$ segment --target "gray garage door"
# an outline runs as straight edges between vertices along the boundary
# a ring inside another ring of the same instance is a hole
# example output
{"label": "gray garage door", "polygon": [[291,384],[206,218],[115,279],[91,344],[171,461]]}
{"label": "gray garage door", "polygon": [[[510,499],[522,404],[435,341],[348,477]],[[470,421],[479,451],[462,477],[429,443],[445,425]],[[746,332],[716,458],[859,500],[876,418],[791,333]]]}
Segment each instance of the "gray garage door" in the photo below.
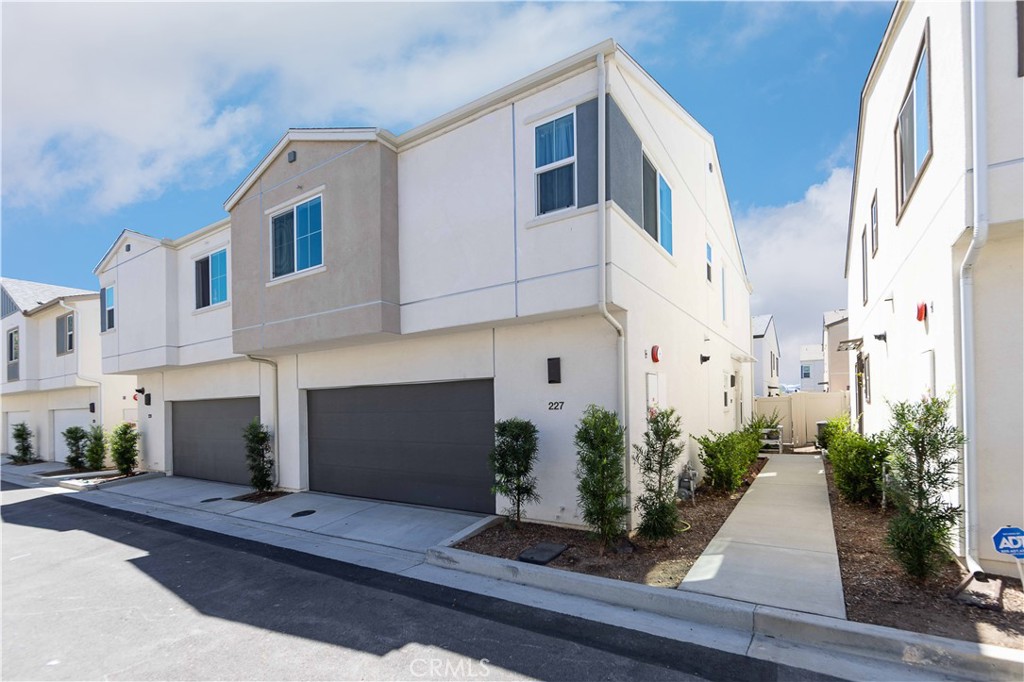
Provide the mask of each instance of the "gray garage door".
{"label": "gray garage door", "polygon": [[242,433],[245,426],[254,418],[259,418],[260,407],[258,398],[241,398],[197,401],[177,401],[172,403],[173,474],[177,475],[245,485],[250,485],[250,476],[246,462]]}
{"label": "gray garage door", "polygon": [[494,513],[495,504],[487,456],[494,443],[494,416],[493,383],[490,379],[442,383],[362,387],[308,391],[309,477],[311,490],[479,512]]}

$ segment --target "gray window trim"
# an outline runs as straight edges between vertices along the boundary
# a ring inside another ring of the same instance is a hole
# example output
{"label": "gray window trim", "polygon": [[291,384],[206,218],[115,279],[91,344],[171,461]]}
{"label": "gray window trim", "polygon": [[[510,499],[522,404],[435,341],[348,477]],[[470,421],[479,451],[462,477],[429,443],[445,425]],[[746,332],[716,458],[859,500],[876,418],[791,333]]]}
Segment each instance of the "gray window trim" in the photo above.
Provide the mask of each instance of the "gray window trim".
{"label": "gray window trim", "polygon": [[70,312],[66,314],[58,317],[55,322],[56,328],[57,355],[60,356],[71,354],[75,351],[75,345],[74,341],[75,333],[75,328],[74,313]]}

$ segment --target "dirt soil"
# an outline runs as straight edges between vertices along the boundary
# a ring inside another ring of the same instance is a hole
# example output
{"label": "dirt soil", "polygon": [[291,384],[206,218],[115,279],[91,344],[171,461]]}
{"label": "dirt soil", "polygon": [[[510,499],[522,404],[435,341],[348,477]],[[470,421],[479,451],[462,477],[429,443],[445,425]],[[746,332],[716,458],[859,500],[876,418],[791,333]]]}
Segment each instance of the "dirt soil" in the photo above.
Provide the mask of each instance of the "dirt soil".
{"label": "dirt soil", "polygon": [[1024,597],[1019,579],[1003,578],[1002,611],[987,610],[949,598],[965,574],[956,562],[950,561],[940,575],[922,584],[906,576],[901,567],[890,555],[884,541],[890,513],[874,507],[844,501],[838,494],[833,482],[831,466],[826,464],[833,523],[838,548],[848,619],[923,633],[1019,649],[1024,648]]}
{"label": "dirt soil", "polygon": [[695,506],[689,501],[677,503],[681,530],[685,530],[666,542],[649,542],[636,537],[601,556],[601,543],[584,530],[569,529],[524,521],[521,528],[515,529],[508,524],[498,524],[458,544],[456,548],[513,560],[524,550],[540,542],[554,542],[568,545],[568,549],[548,565],[553,567],[637,583],[673,588],[678,585],[728,517],[766,461],[760,458],[751,470],[739,491],[729,494],[703,490],[698,491]]}
{"label": "dirt soil", "polygon": [[[993,611],[955,601],[949,597],[964,574],[953,560],[940,575],[921,585],[906,575],[890,555],[884,541],[889,514],[879,509],[843,501],[835,489],[830,465],[825,464],[848,620],[1017,649],[1024,649],[1024,597],[1019,579],[1003,578],[1002,611]],[[526,522],[517,531],[508,524],[499,524],[455,546],[460,549],[513,560],[524,550],[540,542],[568,544],[568,549],[548,566],[582,573],[675,589],[735,507],[757,473],[752,471],[742,489],[731,495],[701,490],[693,507],[690,502],[678,503],[680,521],[691,524],[691,528],[665,543],[651,543],[635,538],[618,552],[613,549],[601,557],[600,544],[586,531]],[[759,459],[758,470],[765,463]]]}
{"label": "dirt soil", "polygon": [[269,492],[253,492],[231,498],[229,499],[236,501],[248,502],[257,504],[267,502],[291,494],[290,492],[282,491],[271,491]]}
{"label": "dirt soil", "polygon": [[45,477],[51,477],[72,474],[87,474],[95,476],[99,476],[117,471],[112,469],[108,470],[93,470],[85,468],[67,468],[59,470],[45,472],[38,475]]}

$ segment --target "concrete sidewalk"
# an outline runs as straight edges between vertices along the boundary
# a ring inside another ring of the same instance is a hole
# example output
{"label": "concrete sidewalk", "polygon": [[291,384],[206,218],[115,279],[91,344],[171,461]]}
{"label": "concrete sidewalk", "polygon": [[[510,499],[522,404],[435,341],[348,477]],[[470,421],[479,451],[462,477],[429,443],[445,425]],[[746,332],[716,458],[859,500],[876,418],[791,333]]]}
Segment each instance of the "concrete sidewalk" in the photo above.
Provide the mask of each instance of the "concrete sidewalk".
{"label": "concrete sidewalk", "polygon": [[831,617],[846,618],[846,611],[823,462],[820,455],[773,455],[717,534],[680,585],[678,589]]}

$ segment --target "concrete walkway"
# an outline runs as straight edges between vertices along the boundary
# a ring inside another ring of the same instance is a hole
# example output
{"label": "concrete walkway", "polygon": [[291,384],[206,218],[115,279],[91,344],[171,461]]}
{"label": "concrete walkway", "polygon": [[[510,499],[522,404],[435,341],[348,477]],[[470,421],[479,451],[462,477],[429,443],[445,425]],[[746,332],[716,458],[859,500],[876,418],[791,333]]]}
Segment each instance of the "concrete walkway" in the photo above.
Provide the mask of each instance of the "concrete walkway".
{"label": "concrete walkway", "polygon": [[680,585],[679,589],[814,614],[846,619],[846,611],[823,464],[820,455],[773,455],[735,509]]}

